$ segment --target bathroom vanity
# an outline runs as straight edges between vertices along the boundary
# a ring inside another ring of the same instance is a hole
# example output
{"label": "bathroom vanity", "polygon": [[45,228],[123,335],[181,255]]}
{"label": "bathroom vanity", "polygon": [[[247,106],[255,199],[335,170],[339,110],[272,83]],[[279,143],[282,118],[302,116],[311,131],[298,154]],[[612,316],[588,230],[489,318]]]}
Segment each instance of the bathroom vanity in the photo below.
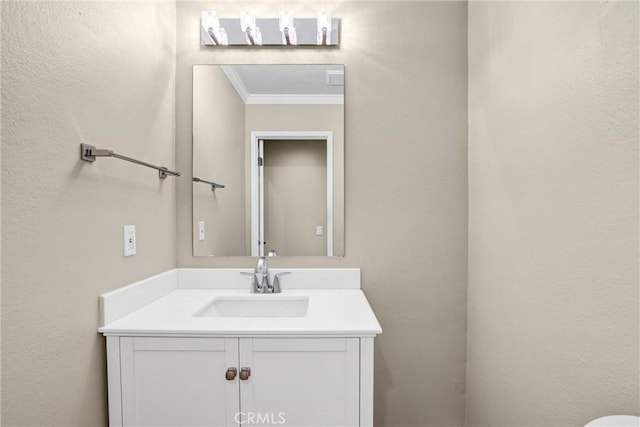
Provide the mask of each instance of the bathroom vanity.
{"label": "bathroom vanity", "polygon": [[251,294],[249,278],[240,275],[241,269],[176,269],[101,296],[102,324],[99,331],[106,336],[109,398],[109,422],[111,426],[155,425],[194,426],[286,425],[297,426],[373,426],[373,338],[382,331],[361,289],[359,269],[290,269],[292,274],[282,278],[282,294]]}

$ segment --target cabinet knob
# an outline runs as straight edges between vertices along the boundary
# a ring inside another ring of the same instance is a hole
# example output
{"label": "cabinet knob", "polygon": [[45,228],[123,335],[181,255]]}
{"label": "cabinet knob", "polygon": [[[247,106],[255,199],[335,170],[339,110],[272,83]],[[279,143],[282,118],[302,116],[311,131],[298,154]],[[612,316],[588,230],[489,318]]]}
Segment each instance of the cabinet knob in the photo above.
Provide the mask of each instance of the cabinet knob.
{"label": "cabinet knob", "polygon": [[247,381],[251,374],[251,368],[247,367],[242,367],[240,373],[240,379],[243,381]]}
{"label": "cabinet knob", "polygon": [[231,381],[235,379],[237,374],[237,368],[233,367],[229,368],[228,368],[225,374],[225,376],[226,380]]}

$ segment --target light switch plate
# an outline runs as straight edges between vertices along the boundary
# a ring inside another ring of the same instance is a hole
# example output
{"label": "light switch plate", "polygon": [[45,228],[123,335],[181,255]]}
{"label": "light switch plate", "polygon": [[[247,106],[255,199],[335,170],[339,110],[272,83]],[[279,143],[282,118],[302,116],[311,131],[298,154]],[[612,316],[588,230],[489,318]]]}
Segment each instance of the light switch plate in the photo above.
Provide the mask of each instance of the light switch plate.
{"label": "light switch plate", "polygon": [[323,236],[323,226],[321,225],[317,225],[316,228],[315,235],[318,236]]}
{"label": "light switch plate", "polygon": [[199,221],[199,241],[204,241],[205,239],[205,221]]}
{"label": "light switch plate", "polygon": [[136,254],[136,234],[135,225],[124,226],[124,234],[123,238],[124,250],[124,256],[131,256]]}

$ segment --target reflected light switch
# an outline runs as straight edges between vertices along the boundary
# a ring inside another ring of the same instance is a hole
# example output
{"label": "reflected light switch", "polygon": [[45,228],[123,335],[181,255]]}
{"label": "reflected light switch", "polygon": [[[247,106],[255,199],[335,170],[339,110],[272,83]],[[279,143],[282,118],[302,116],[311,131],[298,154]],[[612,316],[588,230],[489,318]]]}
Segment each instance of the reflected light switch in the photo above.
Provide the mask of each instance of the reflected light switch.
{"label": "reflected light switch", "polygon": [[199,221],[199,241],[204,241],[205,239],[205,222],[203,221]]}
{"label": "reflected light switch", "polygon": [[130,225],[128,226],[124,226],[123,245],[124,243],[124,256],[132,256],[136,254],[136,236],[135,225]]}

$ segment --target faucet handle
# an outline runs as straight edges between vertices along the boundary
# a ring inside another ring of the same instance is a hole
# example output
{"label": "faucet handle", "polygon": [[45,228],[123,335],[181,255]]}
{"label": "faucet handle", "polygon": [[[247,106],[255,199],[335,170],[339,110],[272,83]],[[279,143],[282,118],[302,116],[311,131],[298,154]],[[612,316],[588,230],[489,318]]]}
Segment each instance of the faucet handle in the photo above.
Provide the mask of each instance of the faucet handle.
{"label": "faucet handle", "polygon": [[258,293],[260,292],[258,284],[258,281],[256,273],[250,272],[240,272],[241,275],[250,276],[253,278],[251,287],[250,291],[254,293]]}
{"label": "faucet handle", "polygon": [[291,274],[291,272],[279,272],[281,273],[277,273],[274,275],[273,288],[273,293],[281,293],[280,278],[280,276]]}

